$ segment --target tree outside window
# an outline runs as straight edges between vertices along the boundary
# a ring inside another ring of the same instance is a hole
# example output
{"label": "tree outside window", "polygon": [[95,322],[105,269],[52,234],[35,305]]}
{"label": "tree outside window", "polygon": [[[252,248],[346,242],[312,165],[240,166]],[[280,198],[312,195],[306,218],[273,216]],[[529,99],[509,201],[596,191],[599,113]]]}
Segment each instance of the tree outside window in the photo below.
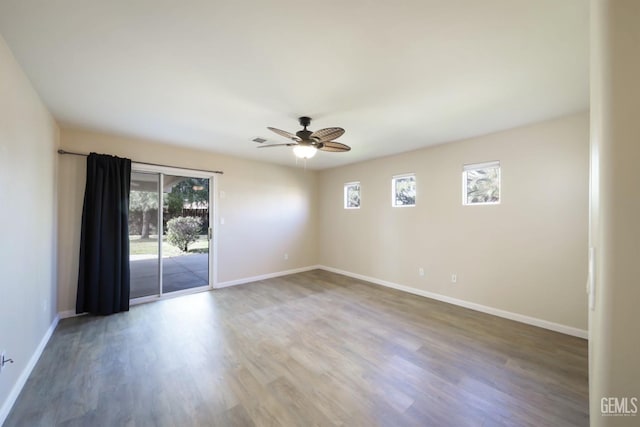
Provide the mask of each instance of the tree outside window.
{"label": "tree outside window", "polygon": [[344,185],[344,209],[360,209],[360,182],[352,182]]}
{"label": "tree outside window", "polygon": [[416,183],[415,174],[396,176],[392,178],[392,205],[395,207],[412,206],[416,206]]}
{"label": "tree outside window", "polygon": [[496,204],[500,203],[500,165],[499,161],[476,164],[471,164],[463,166],[463,205],[489,204]]}

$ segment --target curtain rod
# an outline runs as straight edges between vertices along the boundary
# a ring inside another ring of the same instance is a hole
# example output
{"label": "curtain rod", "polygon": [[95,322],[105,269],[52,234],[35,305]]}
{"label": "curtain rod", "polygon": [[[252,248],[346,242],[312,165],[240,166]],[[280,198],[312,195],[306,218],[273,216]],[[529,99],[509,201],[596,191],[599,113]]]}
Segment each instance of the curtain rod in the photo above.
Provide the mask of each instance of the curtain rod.
{"label": "curtain rod", "polygon": [[[224,171],[214,170],[207,170],[199,169],[184,167],[173,166],[154,163],[142,162],[132,160],[132,162],[145,165],[164,167],[171,167],[179,169],[189,170],[194,171],[207,172],[224,175]],[[60,154],[66,155],[67,154],[87,157],[89,154],[67,151],[62,149],[58,149],[57,151],[59,155]]]}

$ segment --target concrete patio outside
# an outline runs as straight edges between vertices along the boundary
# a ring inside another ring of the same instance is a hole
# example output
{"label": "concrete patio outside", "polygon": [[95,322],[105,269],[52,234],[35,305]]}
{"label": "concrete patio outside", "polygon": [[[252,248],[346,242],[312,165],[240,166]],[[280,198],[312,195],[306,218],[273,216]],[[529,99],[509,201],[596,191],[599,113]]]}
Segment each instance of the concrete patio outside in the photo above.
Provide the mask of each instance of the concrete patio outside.
{"label": "concrete patio outside", "polygon": [[[208,253],[163,257],[163,293],[167,293],[182,290],[205,286],[209,285],[208,272]],[[158,257],[154,257],[132,255],[130,259],[131,283],[131,299],[159,294],[158,271]]]}

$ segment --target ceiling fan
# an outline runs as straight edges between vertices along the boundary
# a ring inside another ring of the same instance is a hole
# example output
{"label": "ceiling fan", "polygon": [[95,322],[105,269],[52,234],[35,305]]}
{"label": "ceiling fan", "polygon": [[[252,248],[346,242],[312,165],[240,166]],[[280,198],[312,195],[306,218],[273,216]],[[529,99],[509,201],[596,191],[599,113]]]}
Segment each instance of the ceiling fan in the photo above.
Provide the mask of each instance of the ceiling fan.
{"label": "ceiling fan", "polygon": [[330,152],[345,152],[351,149],[348,145],[333,141],[341,136],[345,133],[344,129],[337,127],[326,128],[313,132],[307,129],[311,122],[311,118],[307,117],[299,117],[299,123],[304,129],[293,134],[289,132],[271,127],[267,128],[277,134],[293,141],[288,143],[263,145],[257,148],[262,148],[284,146],[289,146],[293,147],[294,154],[299,158],[306,159],[312,158],[318,150]]}

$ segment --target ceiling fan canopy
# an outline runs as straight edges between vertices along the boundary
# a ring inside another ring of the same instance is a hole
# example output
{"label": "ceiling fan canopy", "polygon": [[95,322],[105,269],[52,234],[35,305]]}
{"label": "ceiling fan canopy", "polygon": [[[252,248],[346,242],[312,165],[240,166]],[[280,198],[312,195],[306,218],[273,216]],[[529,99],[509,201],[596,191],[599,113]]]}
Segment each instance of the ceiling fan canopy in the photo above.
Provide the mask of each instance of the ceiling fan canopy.
{"label": "ceiling fan canopy", "polygon": [[299,122],[303,129],[298,131],[294,134],[277,128],[268,127],[269,130],[292,141],[288,143],[263,145],[257,148],[262,148],[284,146],[289,146],[294,147],[293,151],[297,157],[307,159],[313,157],[317,150],[329,152],[345,152],[351,149],[348,145],[333,141],[345,133],[345,130],[339,127],[334,127],[326,128],[315,131],[311,131],[307,129],[311,122],[311,118],[304,116],[299,118]]}

